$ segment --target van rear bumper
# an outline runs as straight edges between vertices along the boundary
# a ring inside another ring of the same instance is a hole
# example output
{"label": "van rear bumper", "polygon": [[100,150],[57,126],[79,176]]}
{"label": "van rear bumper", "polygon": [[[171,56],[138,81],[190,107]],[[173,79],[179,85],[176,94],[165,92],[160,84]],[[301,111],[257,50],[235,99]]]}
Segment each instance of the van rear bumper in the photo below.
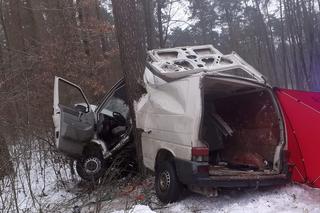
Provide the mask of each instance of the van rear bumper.
{"label": "van rear bumper", "polygon": [[288,173],[260,175],[233,176],[209,176],[208,172],[204,172],[203,168],[209,164],[205,163],[197,162],[183,160],[179,159],[175,159],[175,163],[177,175],[179,179],[183,184],[187,185],[191,185],[203,187],[208,187],[231,188],[254,187],[256,188],[269,186],[282,185],[289,183],[290,179],[290,174]]}

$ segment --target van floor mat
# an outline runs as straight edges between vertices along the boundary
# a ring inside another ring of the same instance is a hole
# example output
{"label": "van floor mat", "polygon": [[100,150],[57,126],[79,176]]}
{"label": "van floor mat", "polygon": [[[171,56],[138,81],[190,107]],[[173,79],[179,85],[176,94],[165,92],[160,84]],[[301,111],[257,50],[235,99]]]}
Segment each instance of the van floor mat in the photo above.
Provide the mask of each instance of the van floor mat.
{"label": "van floor mat", "polygon": [[251,165],[247,165],[235,164],[229,163],[228,166],[228,168],[236,170],[246,171],[250,170],[257,171],[260,169],[256,166]]}
{"label": "van floor mat", "polygon": [[266,167],[265,161],[263,157],[260,155],[256,153],[242,152],[237,152],[239,153],[235,153],[232,159],[228,161],[229,166],[241,168],[245,169],[246,168],[250,168],[256,170],[264,170]]}
{"label": "van floor mat", "polygon": [[209,173],[210,176],[238,176],[257,175],[272,175],[277,174],[277,172],[272,170],[268,170],[258,171],[247,169],[248,170],[231,169],[230,167],[220,166],[210,166]]}

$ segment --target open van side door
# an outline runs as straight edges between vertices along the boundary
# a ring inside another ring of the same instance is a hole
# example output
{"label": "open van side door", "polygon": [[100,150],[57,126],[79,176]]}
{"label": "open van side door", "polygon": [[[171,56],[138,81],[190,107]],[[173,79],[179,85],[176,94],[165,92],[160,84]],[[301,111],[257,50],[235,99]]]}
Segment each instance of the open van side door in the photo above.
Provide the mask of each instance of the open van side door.
{"label": "open van side door", "polygon": [[95,120],[95,116],[92,110],[88,101],[80,87],[66,80],[59,77],[55,77],[54,88],[53,118],[55,129],[55,136],[56,146],[58,150],[63,152],[68,155],[73,156],[81,155],[83,147],[85,143],[90,141],[94,136]]}

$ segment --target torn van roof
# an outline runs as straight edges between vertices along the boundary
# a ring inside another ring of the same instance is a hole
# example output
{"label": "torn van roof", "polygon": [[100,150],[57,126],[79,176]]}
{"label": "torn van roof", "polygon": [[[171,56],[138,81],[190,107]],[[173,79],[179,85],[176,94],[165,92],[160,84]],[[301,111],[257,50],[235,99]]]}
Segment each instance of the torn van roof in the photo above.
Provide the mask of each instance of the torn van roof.
{"label": "torn van roof", "polygon": [[185,77],[202,72],[228,76],[234,76],[253,80],[262,83],[266,83],[264,76],[240,57],[237,53],[233,52],[231,54],[225,55],[211,45],[203,45],[199,46],[190,46],[161,49],[152,50],[148,52],[148,57],[147,66],[152,73],[165,80],[172,80]]}

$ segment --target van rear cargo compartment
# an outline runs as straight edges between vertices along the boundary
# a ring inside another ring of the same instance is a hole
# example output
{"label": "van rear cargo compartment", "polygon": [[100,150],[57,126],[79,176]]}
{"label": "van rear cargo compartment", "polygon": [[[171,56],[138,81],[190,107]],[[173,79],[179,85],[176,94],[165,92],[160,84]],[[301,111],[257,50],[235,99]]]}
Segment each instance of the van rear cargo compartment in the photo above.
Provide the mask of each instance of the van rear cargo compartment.
{"label": "van rear cargo compartment", "polygon": [[203,110],[202,125],[200,131],[200,139],[208,146],[209,150],[210,175],[233,175],[256,174],[278,174],[280,169],[281,159],[281,153],[283,141],[282,121],[279,109],[272,92],[269,88],[243,80],[229,78],[205,77],[203,80]]}

